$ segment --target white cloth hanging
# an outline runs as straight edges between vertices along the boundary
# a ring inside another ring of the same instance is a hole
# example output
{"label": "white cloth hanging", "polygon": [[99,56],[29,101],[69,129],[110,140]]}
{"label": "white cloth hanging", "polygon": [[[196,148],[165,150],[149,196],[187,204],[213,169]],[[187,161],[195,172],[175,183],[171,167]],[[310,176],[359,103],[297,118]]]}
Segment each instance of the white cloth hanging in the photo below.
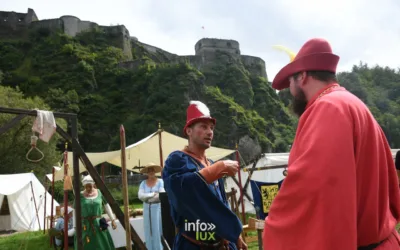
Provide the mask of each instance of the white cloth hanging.
{"label": "white cloth hanging", "polygon": [[49,111],[37,110],[37,116],[33,125],[32,130],[38,133],[39,133],[39,138],[43,141],[48,143],[56,131],[56,122],[54,117],[53,112]]}

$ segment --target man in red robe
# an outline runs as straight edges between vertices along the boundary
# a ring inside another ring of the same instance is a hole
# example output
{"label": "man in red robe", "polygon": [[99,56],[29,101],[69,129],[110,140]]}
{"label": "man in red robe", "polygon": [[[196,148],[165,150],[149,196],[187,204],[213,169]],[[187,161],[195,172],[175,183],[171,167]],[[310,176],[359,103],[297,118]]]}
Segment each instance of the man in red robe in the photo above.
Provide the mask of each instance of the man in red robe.
{"label": "man in red robe", "polygon": [[281,90],[289,87],[293,98],[293,110],[300,117],[295,139],[291,150],[288,165],[288,174],[284,181],[278,194],[273,202],[265,222],[263,237],[264,250],[317,250],[400,249],[400,238],[394,227],[400,220],[400,200],[399,185],[391,151],[384,133],[365,104],[358,98],[339,85],[335,75],[339,57],[333,53],[329,43],[322,39],[311,39],[305,43],[293,60],[278,73],[272,84],[273,88]]}
{"label": "man in red robe", "polygon": [[395,158],[395,164],[398,176],[399,181],[400,183],[400,150],[398,151],[397,152]]}

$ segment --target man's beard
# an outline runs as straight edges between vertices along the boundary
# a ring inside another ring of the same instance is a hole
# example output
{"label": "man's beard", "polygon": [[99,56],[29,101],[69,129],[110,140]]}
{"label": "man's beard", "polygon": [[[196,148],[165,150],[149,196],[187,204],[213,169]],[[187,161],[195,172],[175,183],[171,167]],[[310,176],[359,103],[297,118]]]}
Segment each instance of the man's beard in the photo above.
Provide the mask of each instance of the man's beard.
{"label": "man's beard", "polygon": [[293,97],[292,102],[292,111],[299,117],[304,113],[308,102],[306,98],[305,94],[303,90],[299,88],[297,88],[297,95]]}

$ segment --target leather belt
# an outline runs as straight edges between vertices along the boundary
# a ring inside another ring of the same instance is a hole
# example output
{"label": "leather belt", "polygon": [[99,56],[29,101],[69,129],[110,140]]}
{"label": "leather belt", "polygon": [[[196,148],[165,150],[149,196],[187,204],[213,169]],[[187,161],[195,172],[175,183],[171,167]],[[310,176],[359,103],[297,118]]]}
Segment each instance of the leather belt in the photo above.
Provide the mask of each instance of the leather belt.
{"label": "leather belt", "polygon": [[[93,222],[96,218],[101,218],[101,216],[90,216],[86,217],[82,217],[82,219],[85,219],[89,221],[89,224],[95,236],[96,234],[96,232]],[[86,230],[85,227],[84,230]]]}
{"label": "leather belt", "polygon": [[226,240],[220,240],[219,242],[213,243],[207,243],[196,240],[188,236],[183,233],[181,233],[181,235],[192,243],[200,247],[201,250],[212,249],[218,250],[222,250],[229,249],[229,242]]}
{"label": "leather belt", "polygon": [[158,201],[159,202],[143,202],[150,205],[153,204],[158,204],[162,202]]}

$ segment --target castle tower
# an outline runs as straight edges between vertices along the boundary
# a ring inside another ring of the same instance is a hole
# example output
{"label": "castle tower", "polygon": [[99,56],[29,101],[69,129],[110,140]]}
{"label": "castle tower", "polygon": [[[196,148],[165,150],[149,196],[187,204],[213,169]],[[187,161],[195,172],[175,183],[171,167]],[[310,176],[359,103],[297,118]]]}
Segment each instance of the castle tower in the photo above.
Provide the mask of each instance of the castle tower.
{"label": "castle tower", "polygon": [[204,38],[200,40],[195,44],[195,55],[205,56],[208,54],[215,53],[217,50],[230,53],[230,54],[240,56],[240,49],[239,42],[235,41],[236,40],[216,39],[208,38]]}

